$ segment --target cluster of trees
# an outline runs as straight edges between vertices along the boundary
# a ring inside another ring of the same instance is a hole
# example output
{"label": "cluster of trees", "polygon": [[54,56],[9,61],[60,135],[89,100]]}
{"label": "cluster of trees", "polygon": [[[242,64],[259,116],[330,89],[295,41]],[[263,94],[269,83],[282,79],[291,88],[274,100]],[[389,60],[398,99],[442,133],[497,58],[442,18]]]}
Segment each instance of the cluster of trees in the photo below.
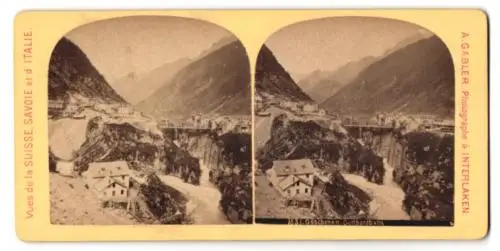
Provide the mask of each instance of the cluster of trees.
{"label": "cluster of trees", "polygon": [[73,155],[73,160],[78,170],[85,171],[88,164],[95,161],[106,161],[125,160],[131,162],[141,162],[143,166],[153,166],[154,162],[162,155],[164,146],[161,137],[135,127],[127,123],[120,124],[116,123],[104,123],[100,117],[95,117],[88,122],[86,135],[86,139],[82,145]]}
{"label": "cluster of trees", "polygon": [[235,223],[252,223],[252,188],[251,183],[252,179],[251,168],[251,135],[242,133],[227,133],[218,138],[217,147],[220,149],[219,154],[223,155],[218,159],[222,162],[216,165],[216,169],[211,170],[210,176],[211,180],[221,192],[221,199],[219,203],[224,214],[228,216],[229,220]]}
{"label": "cluster of trees", "polygon": [[348,167],[346,168],[348,172],[358,174],[364,177],[369,181],[378,184],[382,184],[385,173],[383,159],[380,157],[371,149],[364,147],[354,140],[350,140],[343,148],[343,158],[347,160]]}
{"label": "cluster of trees", "polygon": [[415,132],[407,135],[407,142],[408,146],[406,154],[407,162],[403,169],[395,170],[395,181],[399,183],[406,195],[403,203],[406,210],[413,219],[438,220],[453,221],[453,198],[454,164],[453,160],[454,154],[454,141],[453,136],[447,135],[439,135],[427,132]]}
{"label": "cluster of trees", "polygon": [[354,218],[365,217],[368,215],[369,207],[369,203],[371,200],[370,196],[360,189],[348,183],[338,171],[332,173],[331,180],[330,182],[325,184],[325,191],[336,213],[342,216],[342,218],[347,218],[352,217]]}
{"label": "cluster of trees", "polygon": [[200,184],[201,169],[199,159],[192,156],[185,150],[179,148],[174,145],[165,148],[165,173],[168,174],[180,177],[185,182],[190,183],[196,185]]}
{"label": "cluster of trees", "polygon": [[252,190],[250,181],[253,179],[250,174],[245,175],[241,173],[240,174],[232,173],[234,174],[220,176],[216,182],[217,187],[221,192],[221,199],[219,203],[224,214],[234,223],[246,223],[248,224],[252,222]]}
{"label": "cluster of trees", "polygon": [[154,174],[149,174],[146,180],[146,184],[141,184],[139,190],[139,195],[138,197],[143,199],[147,208],[143,208],[142,210],[148,210],[148,213],[144,213],[141,215],[151,215],[156,219],[153,219],[163,224],[182,224],[189,221],[188,217],[186,214],[186,207],[187,199],[178,191],[167,186]]}

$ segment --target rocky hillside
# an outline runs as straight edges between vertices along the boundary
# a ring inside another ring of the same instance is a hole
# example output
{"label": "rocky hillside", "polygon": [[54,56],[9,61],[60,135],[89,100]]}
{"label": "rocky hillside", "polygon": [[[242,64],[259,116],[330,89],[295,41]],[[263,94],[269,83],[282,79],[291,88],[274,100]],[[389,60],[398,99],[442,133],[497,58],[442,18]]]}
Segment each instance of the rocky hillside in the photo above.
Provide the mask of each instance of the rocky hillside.
{"label": "rocky hillside", "polygon": [[319,103],[321,103],[333,95],[344,86],[349,83],[363,70],[372,63],[376,61],[376,57],[369,56],[356,61],[350,62],[334,71],[315,71],[298,82],[298,85],[314,100]]}
{"label": "rocky hillside", "polygon": [[344,170],[344,171],[361,175],[369,181],[380,184],[382,183],[385,172],[383,165],[382,159],[376,155],[373,151],[362,146],[356,141],[343,134],[332,131],[322,126],[318,123],[314,121],[294,121],[287,118],[286,115],[280,115],[274,119],[272,127],[271,139],[257,152],[256,157],[259,163],[259,168],[266,170],[272,167],[272,160],[309,158],[315,162],[322,169],[327,169],[333,167]]}
{"label": "rocky hillside", "polygon": [[85,133],[85,138],[80,147],[75,149],[70,160],[75,163],[76,168],[81,172],[86,171],[88,163],[99,161],[106,161],[127,160],[131,166],[140,169],[147,166],[152,167],[159,164],[158,160],[163,156],[164,148],[168,147],[162,134],[129,122],[123,122],[106,120],[97,115],[88,121]]}
{"label": "rocky hillside", "polygon": [[329,110],[345,113],[372,114],[380,112],[426,113],[452,117],[454,113],[454,71],[451,56],[445,44],[436,35],[416,42],[391,53],[385,57],[367,67],[349,84],[345,86],[334,95],[323,102],[321,106]]}
{"label": "rocky hillside", "polygon": [[264,171],[272,167],[272,160],[297,159],[310,158],[317,169],[331,174],[328,182],[318,181],[318,186],[315,186],[315,193],[317,205],[315,213],[321,217],[339,218],[346,217],[357,217],[360,210],[368,212],[370,197],[363,191],[347,182],[340,173],[342,171],[362,175],[372,182],[381,183],[376,177],[383,176],[384,170],[371,151],[355,144],[346,136],[323,127],[315,121],[296,121],[290,120],[284,115],[280,115],[273,120],[271,138],[257,154],[258,168]]}
{"label": "rocky hillside", "polygon": [[92,64],[81,49],[67,38],[63,37],[57,44],[53,50],[50,60],[48,78],[49,79],[48,92],[49,100],[64,100],[74,95],[89,99],[93,99],[98,102],[105,103],[127,103],[124,99],[116,93],[114,89],[110,86],[104,78]]}
{"label": "rocky hillside", "polygon": [[257,92],[267,93],[275,96],[279,96],[294,100],[313,101],[295,82],[287,71],[282,66],[268,47],[264,45],[258,54],[255,77],[255,87]]}
{"label": "rocky hillside", "polygon": [[182,69],[191,63],[206,56],[211,53],[223,47],[236,40],[235,36],[227,36],[216,42],[198,56],[194,58],[182,58],[159,66],[149,72],[139,73],[132,72],[124,76],[113,83],[119,93],[128,101],[132,104],[137,104],[154,93],[157,90],[163,86],[169,84],[174,76]]}
{"label": "rocky hillside", "polygon": [[170,81],[166,83],[154,93],[143,101],[136,105],[138,109],[148,114],[158,117],[167,117],[170,115],[183,115],[197,113],[209,114],[216,113],[227,115],[235,115],[250,114],[251,109],[250,105],[251,101],[250,92],[250,68],[245,49],[239,41],[234,41],[215,50],[209,53],[205,56],[193,62],[175,74]]}

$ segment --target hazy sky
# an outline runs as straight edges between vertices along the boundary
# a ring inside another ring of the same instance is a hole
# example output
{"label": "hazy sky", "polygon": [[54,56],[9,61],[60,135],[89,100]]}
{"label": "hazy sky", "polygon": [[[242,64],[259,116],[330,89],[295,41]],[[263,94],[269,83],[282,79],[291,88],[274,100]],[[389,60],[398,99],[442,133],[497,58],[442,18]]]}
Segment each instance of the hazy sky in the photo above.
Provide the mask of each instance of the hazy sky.
{"label": "hazy sky", "polygon": [[95,66],[111,85],[118,79],[131,73],[139,74],[148,72],[161,65],[182,58],[194,58],[214,43],[223,38],[231,35],[228,31],[216,25],[202,21],[175,17],[165,17],[137,16],[104,20],[81,26],[70,32],[66,36],[83,50]]}
{"label": "hazy sky", "polygon": [[419,34],[432,35],[427,31],[416,25],[396,20],[364,17],[341,17],[339,18],[327,18],[304,22],[286,27],[273,34],[266,43],[278,60],[296,81],[305,75],[317,70],[334,70],[353,60],[357,60],[369,56],[379,56],[405,38]]}

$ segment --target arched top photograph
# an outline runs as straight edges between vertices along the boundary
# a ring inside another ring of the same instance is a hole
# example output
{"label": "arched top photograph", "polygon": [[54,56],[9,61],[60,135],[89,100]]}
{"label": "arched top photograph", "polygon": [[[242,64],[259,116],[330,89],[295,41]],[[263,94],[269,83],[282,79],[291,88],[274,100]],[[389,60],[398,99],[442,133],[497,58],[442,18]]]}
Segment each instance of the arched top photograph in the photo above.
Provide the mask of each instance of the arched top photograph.
{"label": "arched top photograph", "polygon": [[453,60],[447,46],[436,34],[416,24],[388,18],[350,16],[315,19],[291,24],[276,31],[267,38],[258,55],[255,76],[255,123],[254,127],[256,167],[256,223],[279,223],[288,218],[355,219],[383,220],[385,225],[403,225],[452,226],[454,219],[453,204],[455,84]]}
{"label": "arched top photograph", "polygon": [[80,26],[65,34],[56,44],[50,58],[48,77],[48,111],[51,202],[51,223],[56,224],[112,225],[135,224],[248,224],[252,222],[251,155],[251,80],[249,59],[242,43],[229,31],[212,23],[196,19],[171,16],[129,16],[97,21]]}

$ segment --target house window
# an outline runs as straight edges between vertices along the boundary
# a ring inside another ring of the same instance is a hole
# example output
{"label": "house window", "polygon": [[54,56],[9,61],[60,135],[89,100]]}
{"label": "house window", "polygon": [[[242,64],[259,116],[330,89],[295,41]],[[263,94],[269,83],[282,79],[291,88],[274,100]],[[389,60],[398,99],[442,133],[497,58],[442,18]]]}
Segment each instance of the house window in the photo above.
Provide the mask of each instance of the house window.
{"label": "house window", "polygon": [[121,193],[122,196],[124,194],[124,190],[122,188]]}
{"label": "house window", "polygon": [[112,196],[115,196],[115,191],[112,191]]}
{"label": "house window", "polygon": [[125,175],[123,175],[122,178],[122,180],[125,180]]}
{"label": "house window", "polygon": [[309,178],[310,174],[308,174],[307,173],[306,178]]}
{"label": "house window", "polygon": [[291,190],[287,190],[288,195],[292,194],[291,193]]}
{"label": "house window", "polygon": [[113,182],[112,187],[115,188],[116,183],[114,183]]}
{"label": "house window", "polygon": [[305,188],[305,193],[308,193],[308,188]]}
{"label": "house window", "polygon": [[296,192],[296,194],[299,194],[300,193],[300,189],[297,189]]}

